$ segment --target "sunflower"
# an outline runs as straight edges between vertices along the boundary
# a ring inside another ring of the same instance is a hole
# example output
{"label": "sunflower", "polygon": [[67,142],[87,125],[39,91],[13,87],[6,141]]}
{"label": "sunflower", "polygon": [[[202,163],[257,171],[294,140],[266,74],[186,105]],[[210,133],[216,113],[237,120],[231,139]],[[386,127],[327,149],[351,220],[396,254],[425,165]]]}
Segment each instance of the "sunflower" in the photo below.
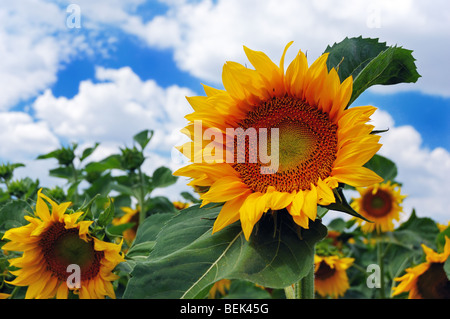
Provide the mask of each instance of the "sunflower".
{"label": "sunflower", "polygon": [[[10,283],[17,286],[28,286],[25,298],[35,298],[44,299],[56,297],[66,299],[71,289],[82,298],[103,298],[107,296],[115,298],[112,282],[119,277],[112,273],[114,267],[124,260],[120,252],[122,245],[105,242],[89,235],[89,227],[93,221],[78,221],[84,212],[76,212],[68,215],[65,210],[72,204],[69,202],[58,204],[46,196],[39,190],[34,217],[30,216],[24,218],[30,223],[21,227],[11,229],[5,232],[3,239],[10,239],[1,249],[12,251],[23,251],[23,256],[9,260],[10,265],[21,269],[10,272],[17,277]],[[78,265],[79,278],[73,282],[75,270]],[[52,206],[51,214],[45,200]]]}
{"label": "sunflower", "polygon": [[337,255],[327,256],[323,256],[315,255],[314,264],[315,262],[315,291],[323,297],[330,296],[333,298],[343,296],[349,287],[349,282],[346,270],[353,264],[354,258],[341,258]]}
{"label": "sunflower", "polygon": [[229,279],[223,279],[214,283],[209,292],[209,298],[211,299],[215,299],[217,294],[218,294],[221,296],[225,296],[228,292],[230,288],[231,282]]}
{"label": "sunflower", "polygon": [[135,238],[138,226],[139,220],[140,207],[138,205],[136,209],[132,209],[131,207],[121,207],[122,211],[126,212],[123,216],[114,218],[112,222],[113,225],[121,225],[129,223],[134,223],[134,226],[130,228],[125,230],[123,233],[123,238],[125,239],[126,243],[131,244]]}
{"label": "sunflower", "polygon": [[406,269],[406,274],[401,277],[395,278],[395,280],[400,282],[398,286],[393,288],[393,296],[409,291],[408,299],[450,299],[450,282],[444,269],[444,264],[450,254],[450,239],[446,236],[444,249],[442,253],[438,253],[423,244],[421,245],[426,256],[426,261],[414,267]]}
{"label": "sunflower", "polygon": [[178,201],[174,201],[172,202],[174,206],[177,210],[182,210],[189,207],[190,205],[190,203]]}
{"label": "sunflower", "polygon": [[316,220],[317,205],[328,205],[335,202],[334,189],[343,183],[357,187],[368,186],[383,180],[377,174],[362,166],[380,149],[379,136],[372,134],[373,126],[366,123],[377,108],[369,106],[346,108],[352,94],[353,79],[349,77],[341,83],[337,72],[333,67],[329,72],[326,63],[328,54],[323,54],[309,67],[304,53],[300,51],[284,73],[284,58],[291,41],[285,49],[278,67],[265,53],[243,48],[254,70],[234,62],[227,62],[223,68],[222,78],[225,91],[204,85],[206,95],[186,98],[195,111],[185,117],[190,123],[182,131],[193,140],[177,148],[193,162],[176,171],[174,175],[192,178],[189,185],[209,188],[201,195],[202,205],[212,202],[224,203],[213,228],[214,233],[239,220],[247,241],[254,226],[265,212],[286,209],[298,225],[304,228],[309,228],[309,220]]}
{"label": "sunflower", "polygon": [[401,204],[406,196],[401,194],[401,187],[398,185],[389,181],[385,183],[376,184],[366,188],[356,188],[360,195],[360,196],[351,203],[352,208],[372,222],[367,222],[361,219],[357,219],[357,221],[361,226],[361,231],[368,233],[376,230],[378,233],[392,231],[394,228],[394,220],[399,221],[402,210]]}

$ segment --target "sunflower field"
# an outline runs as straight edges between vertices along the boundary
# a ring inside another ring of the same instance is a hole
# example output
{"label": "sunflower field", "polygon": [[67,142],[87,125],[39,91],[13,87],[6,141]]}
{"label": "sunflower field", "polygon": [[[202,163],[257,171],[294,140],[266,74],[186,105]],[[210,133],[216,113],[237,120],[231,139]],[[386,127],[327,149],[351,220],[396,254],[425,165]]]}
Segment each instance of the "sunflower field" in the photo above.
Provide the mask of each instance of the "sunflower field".
{"label": "sunflower field", "polygon": [[[118,153],[97,161],[89,160],[99,144],[80,150],[76,142],[39,156],[35,161],[57,160],[58,166],[49,171],[49,175],[65,181],[63,187],[43,185],[30,178],[15,179],[15,171],[23,167],[22,163],[0,163],[0,299],[327,299],[450,299],[450,227],[403,209],[402,203],[408,195],[402,192],[402,181],[397,179],[397,167],[393,161],[378,154],[380,136],[390,130],[375,130],[369,118],[377,109],[373,106],[352,106],[353,102],[370,86],[416,82],[419,77],[411,50],[360,37],[345,39],[326,48],[322,56],[308,65],[307,57],[302,51],[284,68],[284,56],[291,43],[287,45],[279,64],[272,62],[265,53],[243,47],[253,69],[234,62],[226,62],[223,71],[223,90],[205,86],[205,96],[187,97],[194,112],[186,115],[187,125],[183,130],[190,140],[177,148],[187,157],[190,163],[174,172],[164,165],[151,172],[142,170],[143,162],[152,160],[144,155],[154,133],[150,128],[130,137],[133,147],[122,147]],[[182,202],[171,202],[170,196],[154,195],[175,184],[181,176],[187,177],[192,190],[179,193]],[[329,211],[339,212],[341,217],[330,218]]]}

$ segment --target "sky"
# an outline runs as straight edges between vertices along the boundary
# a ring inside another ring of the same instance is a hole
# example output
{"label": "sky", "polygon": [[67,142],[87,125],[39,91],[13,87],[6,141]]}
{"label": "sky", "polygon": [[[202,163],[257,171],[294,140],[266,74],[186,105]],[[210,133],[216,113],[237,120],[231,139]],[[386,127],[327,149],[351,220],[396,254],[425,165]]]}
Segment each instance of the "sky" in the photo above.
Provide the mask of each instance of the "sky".
{"label": "sky", "polygon": [[[414,207],[417,214],[446,224],[450,219],[450,133],[450,77],[450,4],[444,0],[373,0],[369,1],[347,0],[190,0],[95,0],[64,1],[28,0],[12,1],[0,0],[0,162],[19,162],[27,165],[15,171],[16,178],[28,176],[40,180],[41,185],[49,186],[63,182],[48,176],[48,170],[57,164],[51,160],[37,161],[35,157],[76,141],[81,149],[100,143],[90,160],[99,160],[118,151],[118,147],[132,146],[132,136],[145,128],[156,132],[148,148],[144,169],[148,174],[163,164],[175,170],[185,164],[172,148],[184,139],[178,131],[186,125],[185,115],[192,112],[185,96],[204,95],[202,83],[222,89],[221,74],[223,65],[227,60],[249,65],[243,50],[243,45],[255,50],[265,51],[277,64],[287,42],[294,41],[286,56],[286,63],[290,62],[299,50],[307,52],[309,63],[319,57],[326,47],[347,37],[368,37],[412,50],[421,77],[416,83],[372,87],[361,95],[352,105],[375,105],[378,109],[371,119],[377,129],[390,128],[381,138],[383,145],[379,153],[393,160],[398,166],[398,181],[403,184],[402,193],[408,195],[403,204],[406,217]],[[177,184],[160,192],[174,200],[180,199],[179,192],[189,189],[181,178]]]}

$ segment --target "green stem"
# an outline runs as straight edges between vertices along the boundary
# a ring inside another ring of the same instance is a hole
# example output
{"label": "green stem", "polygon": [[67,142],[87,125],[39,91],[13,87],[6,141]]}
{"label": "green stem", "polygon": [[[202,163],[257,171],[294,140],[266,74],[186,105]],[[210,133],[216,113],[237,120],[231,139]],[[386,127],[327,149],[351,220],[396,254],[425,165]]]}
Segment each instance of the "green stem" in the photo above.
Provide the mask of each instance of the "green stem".
{"label": "green stem", "polygon": [[308,274],[299,281],[296,288],[297,299],[314,299],[314,262],[313,264],[308,273]]}
{"label": "green stem", "polygon": [[144,180],[141,168],[139,167],[138,171],[140,182],[139,191],[139,195],[137,196],[139,207],[140,205],[139,218],[139,225],[142,225],[146,217],[145,201],[145,197]]}
{"label": "green stem", "polygon": [[78,180],[78,173],[76,168],[73,162],[72,161],[71,165],[73,172],[74,183],[75,187],[74,192],[74,202],[77,203],[78,203],[78,184],[77,186]]}
{"label": "green stem", "polygon": [[380,297],[381,299],[385,299],[385,289],[384,270],[384,254],[382,248],[382,242],[380,237],[378,237],[377,240],[377,254],[378,264],[380,268]]}
{"label": "green stem", "polygon": [[312,263],[309,267],[308,274],[298,282],[291,286],[285,288],[286,299],[314,299],[315,294],[314,285],[314,254],[315,250],[313,248],[312,253]]}

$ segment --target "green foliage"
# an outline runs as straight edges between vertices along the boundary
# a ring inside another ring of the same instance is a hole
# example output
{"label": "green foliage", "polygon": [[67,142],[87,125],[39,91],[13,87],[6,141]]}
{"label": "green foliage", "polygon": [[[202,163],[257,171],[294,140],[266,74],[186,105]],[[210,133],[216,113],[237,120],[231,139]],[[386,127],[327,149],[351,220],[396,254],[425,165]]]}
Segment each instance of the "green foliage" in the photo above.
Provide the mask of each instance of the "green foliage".
{"label": "green foliage", "polygon": [[306,275],[307,266],[312,262],[311,250],[315,243],[326,235],[326,228],[318,221],[312,223],[309,230],[298,230],[286,212],[279,212],[277,218],[267,215],[258,223],[258,229],[247,242],[238,222],[214,234],[211,234],[214,220],[222,207],[210,206],[204,209],[194,206],[176,215],[166,222],[156,238],[156,242],[152,251],[145,261],[136,264],[124,295],[125,298],[203,298],[213,283],[222,279],[235,279],[246,280],[265,287],[282,288],[294,283]]}
{"label": "green foliage", "polygon": [[328,68],[336,68],[341,81],[345,80],[349,76],[353,76],[353,93],[348,105],[349,105],[363,92],[372,85],[389,85],[401,83],[413,83],[417,81],[420,76],[416,69],[415,60],[412,55],[412,51],[396,46],[387,46],[386,43],[381,43],[376,39],[357,37],[359,38],[346,38],[342,41],[326,48],[325,53],[329,52],[327,63]]}

